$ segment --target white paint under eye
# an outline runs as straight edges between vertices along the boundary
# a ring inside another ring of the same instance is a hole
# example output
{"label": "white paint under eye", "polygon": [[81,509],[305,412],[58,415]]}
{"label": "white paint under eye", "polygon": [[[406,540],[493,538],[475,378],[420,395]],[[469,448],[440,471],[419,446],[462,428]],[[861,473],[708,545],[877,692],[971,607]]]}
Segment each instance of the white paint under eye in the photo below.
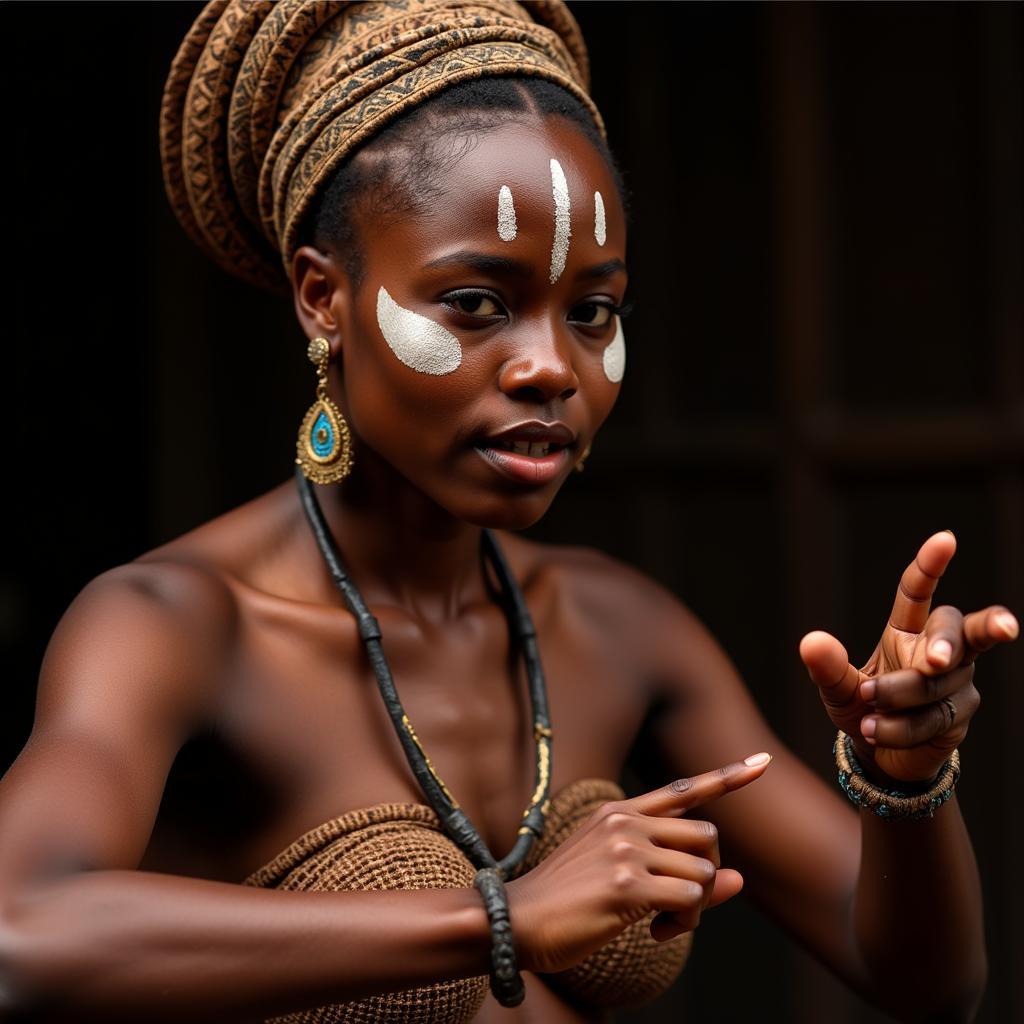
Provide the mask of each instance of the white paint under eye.
{"label": "white paint under eye", "polygon": [[594,195],[595,213],[595,220],[594,233],[596,242],[600,246],[604,246],[606,241],[606,216],[603,198],[600,192],[596,191]]}
{"label": "white paint under eye", "polygon": [[616,317],[616,331],[612,341],[605,348],[603,354],[603,369],[608,380],[613,383],[618,383],[623,379],[626,355],[621,318]]}
{"label": "white paint under eye", "polygon": [[497,224],[498,234],[502,241],[509,242],[515,240],[517,233],[517,226],[515,210],[511,191],[508,186],[502,185],[499,192],[498,201]]}
{"label": "white paint under eye", "polygon": [[452,372],[460,366],[462,357],[461,346],[457,338],[441,325],[396,303],[383,286],[379,290],[377,298],[377,318],[382,334],[390,348],[401,362],[412,369],[425,374],[444,375]]}
{"label": "white paint under eye", "polygon": [[555,212],[554,217],[554,235],[551,254],[550,281],[553,285],[558,280],[564,270],[569,249],[569,242],[571,233],[570,220],[570,200],[567,183],[562,167],[556,159],[550,159],[550,165]]}

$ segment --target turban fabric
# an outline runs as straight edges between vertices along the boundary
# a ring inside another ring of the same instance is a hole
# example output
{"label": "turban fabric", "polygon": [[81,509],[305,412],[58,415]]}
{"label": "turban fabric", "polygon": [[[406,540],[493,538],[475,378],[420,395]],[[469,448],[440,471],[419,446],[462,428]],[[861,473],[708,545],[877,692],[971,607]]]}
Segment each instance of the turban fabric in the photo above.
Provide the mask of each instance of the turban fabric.
{"label": "turban fabric", "polygon": [[588,94],[588,56],[577,24],[561,0],[378,0],[354,3],[321,0],[213,0],[202,11],[180,47],[166,83],[161,114],[160,137],[165,186],[175,214],[191,238],[227,271],[264,288],[282,290],[304,218],[335,168],[401,114],[456,83],[496,75],[534,76],[554,82],[579,99],[592,113],[600,130],[602,121]]}

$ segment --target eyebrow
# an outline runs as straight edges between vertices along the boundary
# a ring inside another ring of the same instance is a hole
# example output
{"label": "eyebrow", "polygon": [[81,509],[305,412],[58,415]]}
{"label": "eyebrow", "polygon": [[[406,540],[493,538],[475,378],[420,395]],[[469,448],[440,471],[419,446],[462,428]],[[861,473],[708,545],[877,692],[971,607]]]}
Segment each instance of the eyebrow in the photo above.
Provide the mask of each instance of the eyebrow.
{"label": "eyebrow", "polygon": [[532,276],[534,270],[528,263],[508,257],[469,251],[459,251],[431,261],[425,265],[425,269],[438,269],[454,266],[468,267],[482,273],[501,274],[509,276],[525,278]]}
{"label": "eyebrow", "polygon": [[[535,268],[526,262],[509,257],[471,251],[458,251],[431,261],[425,265],[425,269],[440,269],[453,266],[467,267],[482,273],[499,274],[526,279],[534,275]],[[589,280],[611,276],[616,273],[626,271],[626,264],[620,259],[614,258],[602,263],[580,270],[575,276],[580,279]]]}
{"label": "eyebrow", "polygon": [[621,259],[614,258],[612,259],[579,271],[576,276],[581,279],[593,279],[607,277],[619,272],[625,272],[627,268],[625,264]]}

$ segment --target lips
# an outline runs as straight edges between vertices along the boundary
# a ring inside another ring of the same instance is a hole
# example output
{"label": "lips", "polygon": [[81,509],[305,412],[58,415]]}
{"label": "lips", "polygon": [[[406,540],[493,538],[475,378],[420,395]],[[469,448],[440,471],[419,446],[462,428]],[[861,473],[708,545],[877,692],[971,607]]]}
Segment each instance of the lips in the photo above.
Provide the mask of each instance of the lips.
{"label": "lips", "polygon": [[473,447],[490,466],[505,476],[521,483],[542,484],[554,479],[563,469],[569,458],[567,448],[576,441],[576,434],[562,422],[545,423],[540,421],[529,421],[514,425],[496,433],[481,438]]}

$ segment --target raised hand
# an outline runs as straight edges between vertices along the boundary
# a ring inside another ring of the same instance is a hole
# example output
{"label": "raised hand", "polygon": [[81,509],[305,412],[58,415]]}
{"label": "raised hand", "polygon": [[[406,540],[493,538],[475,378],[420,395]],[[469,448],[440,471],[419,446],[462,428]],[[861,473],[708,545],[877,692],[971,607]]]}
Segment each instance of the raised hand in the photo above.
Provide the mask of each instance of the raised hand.
{"label": "raised hand", "polygon": [[660,912],[651,925],[652,936],[660,941],[697,928],[702,911],[738,894],[744,881],[737,871],[720,867],[717,830],[710,822],[683,817],[694,809],[759,778],[772,759],[765,753],[711,772],[676,782],[632,799],[605,803],[568,839],[534,869],[508,884],[511,917],[522,969],[548,973],[564,970],[583,960],[629,926],[654,911]]}
{"label": "raised hand", "polygon": [[852,737],[864,769],[901,781],[932,780],[952,750],[961,743],[981,700],[973,681],[975,657],[996,644],[1014,640],[1020,634],[1017,619],[1003,606],[995,605],[965,615],[949,605],[930,610],[937,584],[956,551],[956,539],[946,531],[929,536],[902,575],[888,622],[872,655],[860,670],[850,663],[846,649],[833,635],[817,630],[801,639],[800,654],[834,724]]}

